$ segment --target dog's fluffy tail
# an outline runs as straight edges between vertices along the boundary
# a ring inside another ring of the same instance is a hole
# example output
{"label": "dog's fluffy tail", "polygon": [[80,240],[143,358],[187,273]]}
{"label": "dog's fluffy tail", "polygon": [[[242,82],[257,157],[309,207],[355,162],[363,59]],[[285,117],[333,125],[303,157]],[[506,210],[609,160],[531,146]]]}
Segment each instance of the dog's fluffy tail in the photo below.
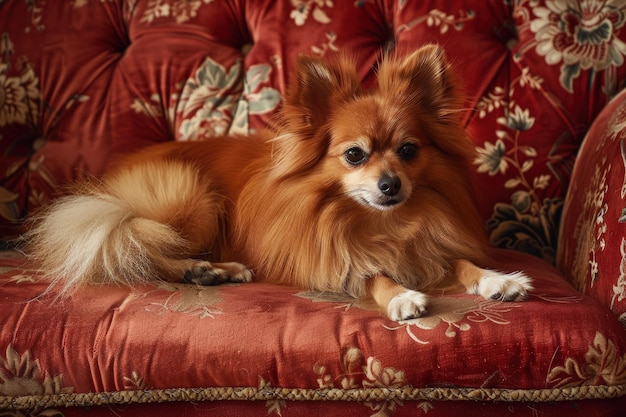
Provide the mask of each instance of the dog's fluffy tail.
{"label": "dog's fluffy tail", "polygon": [[201,186],[196,170],[181,163],[147,163],[122,170],[114,177],[99,185],[85,187],[77,194],[60,198],[32,219],[32,227],[24,236],[26,250],[63,295],[82,284],[94,283],[132,286],[161,278],[165,279],[182,278],[181,260],[188,256],[190,244],[181,225],[192,224],[199,213],[211,218],[210,213],[215,211],[215,203]]}

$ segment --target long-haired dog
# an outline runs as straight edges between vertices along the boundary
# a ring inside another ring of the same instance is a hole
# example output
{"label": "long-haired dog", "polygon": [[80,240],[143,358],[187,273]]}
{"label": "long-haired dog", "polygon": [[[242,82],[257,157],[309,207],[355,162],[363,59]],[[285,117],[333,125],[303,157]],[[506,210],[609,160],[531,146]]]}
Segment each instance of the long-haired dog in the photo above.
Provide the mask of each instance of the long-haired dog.
{"label": "long-haired dog", "polygon": [[489,264],[487,236],[474,203],[469,171],[474,149],[459,121],[460,104],[445,56],[438,46],[424,46],[405,58],[387,57],[379,63],[377,88],[362,89],[353,64],[345,58],[330,62],[304,56],[297,61],[297,78],[287,93],[275,130],[252,136],[220,138],[199,142],[173,142],[154,146],[128,156],[107,171],[101,182],[81,185],[76,193],[57,200],[33,220],[33,228],[25,235],[31,254],[65,294],[80,283],[131,285],[160,279],[209,285],[224,282],[263,281],[314,290],[338,292],[373,300],[393,321],[414,318],[426,313],[428,297],[423,293],[461,283],[468,292],[488,298],[510,301],[523,299],[532,288],[530,278],[519,272],[503,273],[483,268]]}

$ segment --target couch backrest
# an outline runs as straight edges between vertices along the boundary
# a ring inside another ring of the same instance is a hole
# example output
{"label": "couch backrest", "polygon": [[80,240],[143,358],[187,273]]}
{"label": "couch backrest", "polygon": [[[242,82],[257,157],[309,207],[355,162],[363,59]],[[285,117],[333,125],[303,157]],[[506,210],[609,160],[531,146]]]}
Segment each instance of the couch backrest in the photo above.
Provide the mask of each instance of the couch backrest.
{"label": "couch backrest", "polygon": [[395,49],[403,53],[425,43],[441,43],[461,80],[468,99],[463,118],[479,152],[473,166],[479,205],[494,244],[526,251],[554,261],[559,219],[576,152],[593,118],[622,86],[626,72],[626,7],[622,1],[520,1],[300,0],[56,0],[38,1],[15,0],[0,3],[0,217],[4,236],[17,232],[11,224],[47,201],[65,184],[86,176],[100,174],[113,154],[168,140],[195,140],[230,132],[249,132],[270,122],[293,71],[295,57],[299,54],[328,55],[342,50],[356,54],[360,74],[367,84],[374,82],[376,63],[384,51]]}

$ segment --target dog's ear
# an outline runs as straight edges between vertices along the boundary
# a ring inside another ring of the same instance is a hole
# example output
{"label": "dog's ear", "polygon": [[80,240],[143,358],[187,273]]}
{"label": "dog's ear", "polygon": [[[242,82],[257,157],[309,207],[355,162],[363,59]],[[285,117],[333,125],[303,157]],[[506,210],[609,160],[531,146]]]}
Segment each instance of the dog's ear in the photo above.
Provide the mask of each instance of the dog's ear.
{"label": "dog's ear", "polygon": [[328,61],[314,57],[300,56],[297,60],[295,79],[291,80],[280,115],[278,130],[280,134],[273,141],[273,162],[272,175],[285,178],[314,166],[324,155],[329,144],[328,133],[325,127],[330,116],[335,109],[357,94],[360,85],[354,62],[340,55]]}
{"label": "dog's ear", "polygon": [[333,107],[338,105],[347,98],[353,96],[359,88],[359,81],[354,62],[345,56],[340,56],[325,62],[321,58],[306,56],[299,56],[296,65],[297,72],[296,77],[287,93],[285,103],[290,118],[298,114],[305,125],[317,126],[325,122]]}
{"label": "dog's ear", "polygon": [[379,66],[378,81],[381,91],[387,92],[398,97],[404,97],[409,101],[407,105],[420,105],[429,110],[434,111],[440,116],[446,116],[452,112],[456,112],[459,108],[459,98],[456,92],[456,86],[443,48],[433,44],[429,44],[418,49],[411,54],[403,58],[395,57],[385,57]]}

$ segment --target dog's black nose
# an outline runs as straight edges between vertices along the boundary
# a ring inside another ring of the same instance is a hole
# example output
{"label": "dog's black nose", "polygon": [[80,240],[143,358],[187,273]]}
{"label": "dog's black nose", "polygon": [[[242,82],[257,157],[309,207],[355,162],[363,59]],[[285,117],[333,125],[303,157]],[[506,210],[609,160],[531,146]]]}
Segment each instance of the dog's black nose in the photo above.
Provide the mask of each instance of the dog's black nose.
{"label": "dog's black nose", "polygon": [[393,196],[397,195],[401,188],[401,181],[399,177],[394,175],[385,175],[379,179],[378,183],[378,187],[382,193],[388,196]]}

